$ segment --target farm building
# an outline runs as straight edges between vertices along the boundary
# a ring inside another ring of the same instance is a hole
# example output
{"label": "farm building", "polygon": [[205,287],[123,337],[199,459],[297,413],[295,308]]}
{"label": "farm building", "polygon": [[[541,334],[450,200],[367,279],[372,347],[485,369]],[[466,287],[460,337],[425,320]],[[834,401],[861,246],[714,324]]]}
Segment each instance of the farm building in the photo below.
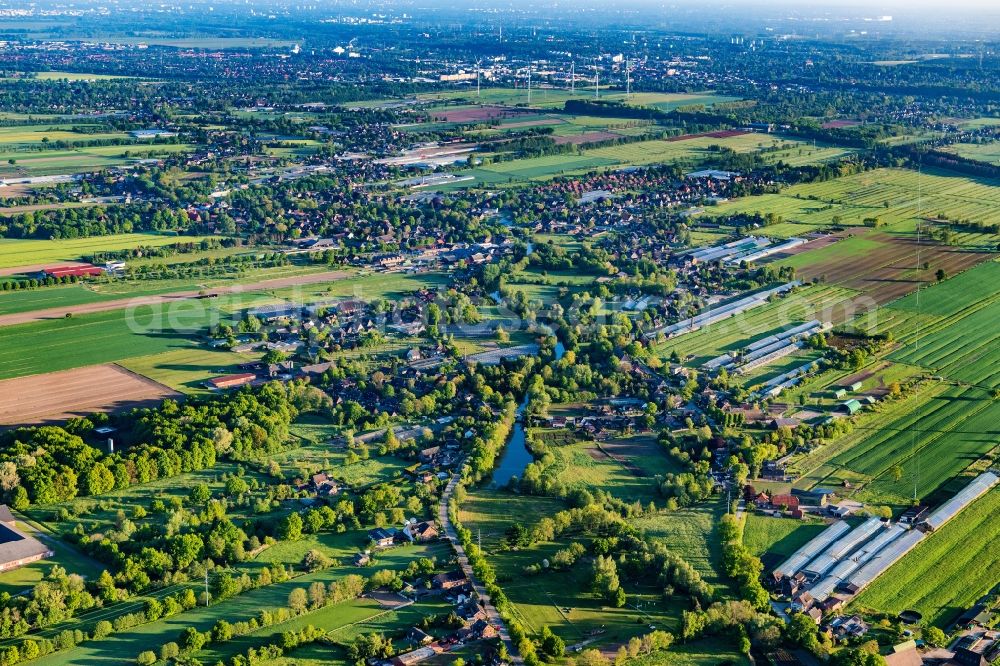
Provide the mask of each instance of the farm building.
{"label": "farm building", "polygon": [[176,132],[160,129],[140,129],[136,130],[133,130],[129,132],[132,137],[138,139],[145,139],[164,138],[176,136]]}
{"label": "farm building", "polygon": [[293,305],[283,304],[276,304],[257,307],[249,310],[248,314],[258,318],[266,322],[271,322],[276,320],[301,315],[301,307]]}
{"label": "farm building", "polygon": [[16,526],[16,522],[7,505],[0,505],[0,572],[11,570],[53,555],[53,551],[40,541],[20,531]]}
{"label": "farm building", "polygon": [[848,531],[850,527],[846,522],[838,521],[808,542],[797,551],[787,560],[777,567],[773,572],[775,579],[779,580],[783,577],[793,577],[816,556]]}
{"label": "farm building", "polygon": [[400,654],[392,658],[391,663],[395,666],[411,666],[431,658],[437,654],[435,650],[429,646],[425,646],[409,652]]}
{"label": "farm building", "polygon": [[80,264],[82,265],[62,266],[42,269],[42,278],[84,277],[94,277],[104,275],[104,270],[96,266],[89,264]]}
{"label": "farm building", "polygon": [[808,490],[804,489],[792,488],[792,494],[799,497],[800,501],[806,504],[816,505],[822,507],[827,506],[831,499],[835,495],[834,490],[822,488],[815,488]]}
{"label": "farm building", "polygon": [[998,483],[1000,479],[994,472],[984,472],[943,505],[930,514],[920,527],[926,531],[932,531],[938,529],[962,510]]}
{"label": "farm building", "polygon": [[840,405],[840,409],[850,415],[853,415],[857,413],[862,409],[863,405],[859,400],[855,399],[850,399]]}
{"label": "farm building", "polygon": [[221,390],[238,387],[248,384],[256,379],[256,375],[252,373],[238,373],[209,379],[205,385],[212,389]]}

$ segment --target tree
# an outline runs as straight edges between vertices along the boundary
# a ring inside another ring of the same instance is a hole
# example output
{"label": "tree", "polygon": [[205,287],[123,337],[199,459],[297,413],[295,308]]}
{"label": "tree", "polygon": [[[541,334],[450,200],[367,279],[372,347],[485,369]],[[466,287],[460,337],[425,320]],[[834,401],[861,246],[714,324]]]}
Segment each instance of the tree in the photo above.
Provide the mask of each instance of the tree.
{"label": "tree", "polygon": [[192,488],[189,494],[189,498],[191,502],[197,505],[203,505],[211,498],[211,492],[209,486],[204,483],[200,483]]}
{"label": "tree", "polygon": [[926,642],[932,645],[940,647],[944,646],[947,642],[947,638],[944,632],[939,627],[931,626],[923,630],[923,637]]}
{"label": "tree", "polygon": [[935,274],[936,278],[937,281],[940,282],[944,280],[946,276],[946,272],[942,269],[938,269]]}
{"label": "tree", "polygon": [[591,648],[583,651],[577,656],[576,661],[577,666],[610,666],[610,662],[599,650]]}
{"label": "tree", "polygon": [[228,495],[237,496],[247,493],[249,490],[249,485],[242,477],[232,476],[226,481],[226,492]]}
{"label": "tree", "polygon": [[307,571],[312,572],[327,568],[333,564],[332,559],[320,551],[311,548],[306,554],[303,559],[303,565]]}
{"label": "tree", "polygon": [[297,614],[303,613],[308,607],[308,595],[305,588],[295,588],[289,593],[288,600],[288,607]]}
{"label": "tree", "polygon": [[11,507],[17,511],[25,511],[30,505],[30,500],[26,489],[22,486],[19,486],[13,490],[11,501]]}
{"label": "tree", "polygon": [[292,513],[283,518],[278,527],[277,533],[280,540],[291,541],[297,540],[302,537],[303,527],[303,521],[300,515],[296,513]]}
{"label": "tree", "polygon": [[[196,652],[202,648],[206,641],[205,636],[193,627],[188,627],[182,632],[179,644],[182,650],[189,652]],[[155,662],[155,654],[154,659]]]}
{"label": "tree", "polygon": [[181,653],[178,644],[175,642],[168,642],[161,647],[160,654],[160,659],[164,661],[175,658]]}
{"label": "tree", "polygon": [[827,663],[831,666],[886,666],[886,661],[881,655],[862,649],[845,648],[836,652]]}
{"label": "tree", "polygon": [[135,662],[141,666],[149,666],[157,662],[157,657],[155,653],[151,650],[147,650],[142,652],[138,655]]}
{"label": "tree", "polygon": [[565,653],[565,642],[558,636],[554,634],[548,626],[544,626],[542,630],[541,641],[541,648],[544,653],[552,657],[562,657]]}

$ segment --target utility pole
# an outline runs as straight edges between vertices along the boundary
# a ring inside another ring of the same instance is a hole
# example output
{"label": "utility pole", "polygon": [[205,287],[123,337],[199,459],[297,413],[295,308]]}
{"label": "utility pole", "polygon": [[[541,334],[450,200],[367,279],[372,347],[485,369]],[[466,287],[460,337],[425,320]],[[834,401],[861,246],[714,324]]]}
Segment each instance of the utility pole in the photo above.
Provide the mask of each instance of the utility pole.
{"label": "utility pole", "polygon": [[571,83],[571,93],[573,93],[575,89],[575,62],[571,62],[571,71],[570,75]]}
{"label": "utility pole", "polygon": [[595,65],[595,99],[599,99],[599,66]]}
{"label": "utility pole", "polygon": [[530,61],[528,66],[527,85],[527,102],[530,106],[531,100],[531,66]]}

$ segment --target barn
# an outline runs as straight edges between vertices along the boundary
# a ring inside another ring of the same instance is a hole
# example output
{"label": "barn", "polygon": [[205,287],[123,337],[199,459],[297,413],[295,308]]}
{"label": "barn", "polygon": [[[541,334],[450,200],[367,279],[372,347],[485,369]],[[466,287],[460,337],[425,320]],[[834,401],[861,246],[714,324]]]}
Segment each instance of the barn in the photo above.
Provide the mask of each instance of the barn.
{"label": "barn", "polygon": [[94,277],[104,275],[104,270],[96,266],[89,264],[78,264],[80,265],[60,266],[42,269],[41,278],[47,278],[80,277]]}
{"label": "barn", "polygon": [[53,555],[53,551],[40,541],[20,531],[16,526],[15,519],[6,505],[0,505],[0,572],[11,570]]}
{"label": "barn", "polygon": [[256,380],[256,375],[252,373],[240,373],[238,374],[232,374],[210,379],[205,384],[210,388],[220,390],[242,386]]}

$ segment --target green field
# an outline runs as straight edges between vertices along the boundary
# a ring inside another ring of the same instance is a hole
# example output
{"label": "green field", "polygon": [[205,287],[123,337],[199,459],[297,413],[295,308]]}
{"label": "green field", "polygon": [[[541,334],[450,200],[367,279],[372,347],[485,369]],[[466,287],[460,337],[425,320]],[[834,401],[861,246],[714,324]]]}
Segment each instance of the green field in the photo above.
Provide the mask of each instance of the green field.
{"label": "green field", "polygon": [[984,162],[995,165],[1000,165],[1000,143],[994,142],[981,144],[973,143],[954,143],[942,149],[964,158]]}
{"label": "green field", "polygon": [[197,347],[192,347],[127,359],[121,365],[134,372],[184,393],[201,393],[209,391],[204,386],[204,382],[213,376],[238,372],[238,365],[254,360],[252,356]]}
{"label": "green field", "polygon": [[789,221],[812,226],[830,226],[836,216],[842,225],[862,226],[865,218],[878,217],[882,223],[892,224],[924,216],[943,214],[946,218],[986,223],[994,219],[996,206],[1000,204],[1000,189],[994,181],[957,175],[930,169],[920,172],[903,169],[878,169],[822,182],[795,185],[775,194],[744,198],[721,204],[711,210],[716,214],[732,214],[742,212],[774,213]]}
{"label": "green field", "polygon": [[[141,306],[133,313],[129,310],[119,310],[79,316],[68,319],[56,319],[4,327],[0,328],[0,379],[5,379],[115,361],[173,350],[190,349],[192,344],[187,333],[175,331],[168,320],[163,306]],[[190,331],[201,330],[209,323],[214,309],[200,301],[191,301],[177,321]]]}
{"label": "green field", "polygon": [[983,263],[942,282],[933,285],[891,303],[891,309],[943,317],[956,315],[967,309],[997,296],[1000,283],[1000,261]]}
{"label": "green field", "polygon": [[693,507],[662,513],[635,521],[635,525],[645,531],[646,535],[660,541],[694,567],[704,580],[715,587],[718,596],[727,597],[731,592],[728,579],[722,575],[722,549],[717,533],[717,524],[727,509],[724,497],[718,497]]}
{"label": "green field", "polygon": [[73,239],[47,240],[0,239],[0,269],[27,266],[41,265],[66,261],[80,260],[83,256],[97,252],[130,249],[141,246],[154,247],[178,243],[197,242],[210,237],[204,236],[185,236],[135,233]]}
{"label": "green field", "polygon": [[923,366],[956,381],[972,384],[987,390],[1000,386],[1000,346],[998,342],[1000,332],[994,327],[1000,316],[1000,303],[993,303],[954,324],[921,337],[918,342],[889,356],[894,360]]}
{"label": "green field", "polygon": [[[909,505],[915,491],[918,498],[926,498],[997,446],[994,425],[1000,417],[1000,404],[980,390],[953,387],[937,387],[891,406],[888,412],[859,428],[833,445],[834,456],[822,448],[795,465],[806,474],[795,484],[804,487],[838,487],[845,481],[864,486],[857,497],[871,502],[901,506]],[[891,471],[897,465],[902,473],[897,481]]]}
{"label": "green field", "polygon": [[72,130],[76,128],[93,127],[88,125],[54,124],[52,125],[25,125],[9,127],[0,127],[0,149],[9,149],[15,147],[30,147],[42,145],[45,138],[49,142],[57,141],[78,142],[93,141],[111,139],[125,139],[129,136],[122,132],[105,132],[91,133]]}
{"label": "green field", "polygon": [[747,515],[743,535],[745,545],[755,555],[764,559],[766,569],[768,563],[775,565],[793,554],[799,548],[825,529],[825,525],[818,521],[805,522],[801,520],[788,518],[777,518],[752,512]]}
{"label": "green field", "polygon": [[995,546],[1000,540],[1000,489],[994,488],[938,531],[927,538],[879,578],[856,599],[855,606],[893,614],[912,608],[923,614],[924,622],[948,630],[959,615],[972,606],[979,598],[990,590],[1000,576],[1000,550]]}
{"label": "green field", "polygon": [[567,154],[547,156],[502,162],[482,166],[463,173],[463,175],[472,175],[479,182],[487,185],[557,176],[569,173],[589,171],[601,167],[613,166],[618,163],[614,160],[596,157]]}
{"label": "green field", "polygon": [[[667,457],[653,437],[647,436],[622,437],[599,445],[592,441],[577,439],[573,441],[549,444],[548,450],[554,458],[552,465],[546,468],[546,477],[550,477],[570,488],[600,488],[626,501],[640,500],[645,503],[656,499],[655,476],[680,471]],[[535,433],[540,440],[546,441],[546,433],[563,433],[561,430],[550,431],[538,428]],[[648,476],[636,476],[634,469],[642,470]],[[624,464],[635,465],[632,469],[626,468]],[[608,457],[603,451],[608,452],[616,458]]]}
{"label": "green field", "polygon": [[699,137],[676,141],[656,140],[612,146],[586,151],[588,156],[610,159],[622,165],[643,165],[656,163],[675,162],[695,163],[710,162],[716,153],[710,148],[714,146],[722,146],[740,153],[754,152],[762,149],[793,142],[758,134],[744,134],[725,138]]}

